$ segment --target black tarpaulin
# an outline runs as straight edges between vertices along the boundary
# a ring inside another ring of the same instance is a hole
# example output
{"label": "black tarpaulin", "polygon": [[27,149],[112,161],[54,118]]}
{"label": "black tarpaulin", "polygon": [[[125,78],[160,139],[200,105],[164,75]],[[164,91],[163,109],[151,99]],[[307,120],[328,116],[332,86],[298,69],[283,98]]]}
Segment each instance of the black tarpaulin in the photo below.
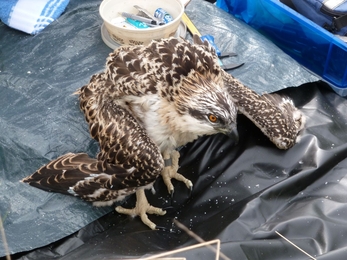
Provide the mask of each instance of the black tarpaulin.
{"label": "black tarpaulin", "polygon": [[[196,240],[173,225],[173,219],[176,219],[205,240],[221,239],[221,251],[231,259],[311,259],[277,235],[276,230],[316,259],[344,259],[347,251],[346,229],[347,199],[346,195],[347,139],[347,120],[345,116],[347,108],[344,98],[338,96],[323,83],[309,83],[296,88],[289,88],[279,92],[293,98],[307,118],[307,127],[303,133],[301,141],[288,151],[280,151],[246,118],[240,114],[238,119],[240,139],[237,145],[222,135],[203,138],[181,149],[181,167],[179,171],[193,181],[195,187],[190,195],[184,184],[175,182],[175,192],[173,198],[168,195],[160,180],[156,184],[157,195],[148,194],[149,199],[155,206],[172,207],[166,216],[161,217],[150,216],[158,225],[168,227],[171,231],[151,231],[137,218],[133,219],[112,212],[88,225],[76,233],[58,242],[26,254],[22,259],[32,259],[54,257],[61,259],[134,259],[195,244]],[[213,259],[206,247],[182,253],[188,259]],[[135,201],[131,197],[125,205],[131,207]]]}
{"label": "black tarpaulin", "polygon": [[[318,259],[339,259],[346,254],[347,233],[346,222],[346,155],[347,125],[345,99],[338,96],[316,78],[255,31],[214,6],[199,0],[192,0],[186,12],[203,34],[211,33],[222,50],[235,52],[239,55],[225,62],[245,62],[244,66],[231,73],[260,93],[278,91],[289,95],[308,118],[300,143],[287,151],[278,150],[250,121],[240,115],[238,119],[239,143],[235,144],[225,136],[204,137],[180,149],[181,157],[180,173],[191,179],[195,187],[191,194],[182,183],[175,182],[175,193],[171,199],[160,179],[156,184],[156,195],[148,193],[149,200],[153,205],[168,208],[167,216],[149,216],[156,224],[172,229],[168,231],[150,231],[138,218],[132,219],[113,212],[113,207],[97,208],[76,198],[42,191],[18,182],[50,160],[68,152],[88,152],[91,156],[97,153],[99,145],[90,139],[87,126],[78,107],[77,97],[72,95],[75,90],[88,82],[92,74],[102,71],[109,49],[102,41],[100,34],[101,19],[97,12],[100,1],[93,0],[71,1],[64,14],[35,37],[23,34],[0,24],[0,210],[9,251],[14,258],[31,259],[45,259],[52,257],[63,259],[104,259],[137,258],[194,244],[196,241],[173,225],[173,219],[177,219],[205,240],[220,239],[222,244],[221,251],[232,259],[309,259],[305,255],[277,235],[276,230]],[[205,248],[185,253],[189,259],[199,259],[207,253]],[[132,196],[125,205],[130,206],[135,202]],[[2,257],[7,250],[0,246]]]}

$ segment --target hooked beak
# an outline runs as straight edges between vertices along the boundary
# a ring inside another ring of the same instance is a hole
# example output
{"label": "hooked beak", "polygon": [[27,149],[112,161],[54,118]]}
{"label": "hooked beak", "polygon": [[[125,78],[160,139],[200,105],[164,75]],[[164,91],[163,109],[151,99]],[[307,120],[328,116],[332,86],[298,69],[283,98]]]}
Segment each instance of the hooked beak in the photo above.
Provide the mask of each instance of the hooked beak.
{"label": "hooked beak", "polygon": [[239,136],[236,126],[232,128],[227,135],[227,136],[235,142],[235,144],[238,144],[239,140]]}
{"label": "hooked beak", "polygon": [[226,135],[236,143],[234,144],[238,144],[239,138],[239,136],[236,125],[233,125],[231,126],[226,129],[221,130],[222,133]]}

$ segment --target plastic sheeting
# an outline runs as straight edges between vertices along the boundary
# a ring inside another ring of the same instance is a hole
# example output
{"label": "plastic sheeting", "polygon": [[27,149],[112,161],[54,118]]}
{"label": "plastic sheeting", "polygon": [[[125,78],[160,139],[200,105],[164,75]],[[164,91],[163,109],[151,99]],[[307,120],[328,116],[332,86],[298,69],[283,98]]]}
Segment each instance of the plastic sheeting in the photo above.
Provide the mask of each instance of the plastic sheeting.
{"label": "plastic sheeting", "polygon": [[[31,36],[9,28],[2,23],[0,29],[0,108],[0,210],[10,252],[26,251],[52,242],[72,233],[113,209],[110,208],[96,208],[75,198],[56,194],[46,193],[19,182],[24,176],[32,173],[37,168],[54,158],[69,151],[85,151],[95,155],[98,146],[90,139],[87,128],[78,107],[77,97],[72,95],[75,90],[88,82],[90,75],[102,69],[105,59],[109,52],[101,40],[97,12],[99,1],[86,1],[79,5],[78,1],[72,1],[67,12],[56,21],[36,36]],[[4,248],[0,245],[0,255],[4,255]]]}
{"label": "plastic sheeting", "polygon": [[[222,244],[221,251],[231,259],[265,259],[269,260],[290,259],[310,259],[275,233],[277,231],[317,259],[343,260],[347,252],[347,161],[346,157],[347,151],[347,101],[333,92],[325,84],[311,83],[295,88],[289,88],[279,92],[291,97],[307,118],[307,126],[302,135],[301,141],[288,151],[280,151],[244,116],[238,117],[240,138],[238,145],[222,135],[203,138],[181,149],[181,167],[179,171],[194,182],[194,188],[191,195],[183,184],[175,182],[175,192],[173,198],[168,195],[161,180],[156,183],[157,195],[148,194],[152,205],[171,208],[167,215],[161,217],[149,216],[158,224],[172,229],[168,231],[151,231],[138,220],[112,212],[58,243],[25,254],[21,259],[46,259],[51,256],[61,259],[111,259],[138,258],[198,243],[193,238],[173,225],[173,218],[178,220],[205,240],[220,239]],[[206,247],[181,253],[188,259],[215,259]],[[125,205],[130,207],[134,202],[132,197]]]}
{"label": "plastic sheeting", "polygon": [[[220,238],[223,244],[222,251],[234,259],[281,259],[279,255],[300,259],[303,255],[278,237],[273,231],[278,230],[311,253],[317,255],[343,252],[345,230],[344,162],[346,131],[344,99],[314,84],[297,88],[281,90],[289,93],[307,116],[307,128],[300,143],[287,151],[280,151],[265,138],[256,127],[243,117],[239,118],[240,143],[236,145],[223,136],[205,137],[181,149],[181,172],[193,181],[195,187],[191,195],[182,183],[175,183],[176,191],[173,198],[168,195],[165,187],[160,180],[156,183],[156,195],[149,194],[149,201],[154,205],[171,209],[165,217],[149,216],[158,225],[172,228],[171,232],[165,231],[151,231],[136,218],[132,219],[113,213],[113,207],[95,208],[77,198],[42,191],[18,182],[24,177],[30,174],[43,164],[65,153],[87,151],[91,156],[97,153],[99,145],[90,139],[87,126],[78,107],[77,97],[72,95],[75,90],[88,82],[91,75],[102,70],[110,49],[103,43],[100,34],[101,19],[97,12],[100,1],[93,0],[79,1],[71,1],[64,14],[37,36],[28,36],[0,24],[0,210],[9,250],[11,254],[30,250],[47,245],[80,230],[75,234],[48,247],[24,254],[23,258],[45,258],[52,256],[69,259],[73,257],[93,259],[141,256],[152,253],[195,243],[189,236],[171,224],[174,217],[206,240]],[[297,86],[317,79],[267,40],[246,25],[208,3],[197,0],[192,0],[187,9],[187,13],[203,34],[212,34],[223,51],[233,51],[239,55],[235,58],[229,58],[226,62],[245,62],[244,66],[231,73],[260,93],[276,91],[291,86]],[[132,196],[125,205],[130,205],[135,201]],[[5,249],[0,247],[1,256],[5,254]],[[95,220],[109,212],[103,219]],[[192,260],[200,254],[194,253]]]}

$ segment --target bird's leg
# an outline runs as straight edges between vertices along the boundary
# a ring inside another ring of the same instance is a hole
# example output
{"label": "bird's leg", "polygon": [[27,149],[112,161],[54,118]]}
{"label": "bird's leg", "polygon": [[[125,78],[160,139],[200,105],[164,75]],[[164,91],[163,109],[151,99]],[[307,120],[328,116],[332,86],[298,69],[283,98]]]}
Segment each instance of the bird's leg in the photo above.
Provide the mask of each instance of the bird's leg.
{"label": "bird's leg", "polygon": [[167,149],[167,151],[164,151],[163,155],[165,164],[165,166],[161,174],[164,182],[168,189],[169,194],[173,194],[174,188],[171,182],[171,179],[176,179],[176,180],[184,182],[187,187],[191,190],[193,185],[191,181],[186,178],[182,175],[177,172],[179,167],[179,159],[180,155],[178,151],[174,150],[170,153]]}
{"label": "bird's leg", "polygon": [[137,199],[135,208],[131,209],[127,209],[120,206],[117,206],[115,209],[118,213],[130,215],[134,217],[139,215],[141,219],[144,224],[145,224],[153,230],[157,229],[157,226],[153,222],[148,219],[147,213],[150,214],[165,215],[167,211],[165,211],[160,208],[154,207],[148,203],[148,201],[146,197],[144,189],[140,188],[136,190],[136,199]]}

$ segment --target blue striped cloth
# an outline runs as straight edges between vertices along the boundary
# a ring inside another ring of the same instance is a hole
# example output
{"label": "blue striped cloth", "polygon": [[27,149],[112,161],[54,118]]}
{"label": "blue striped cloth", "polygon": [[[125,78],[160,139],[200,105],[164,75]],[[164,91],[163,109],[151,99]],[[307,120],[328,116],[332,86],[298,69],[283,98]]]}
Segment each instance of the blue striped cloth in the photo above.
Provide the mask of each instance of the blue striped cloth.
{"label": "blue striped cloth", "polygon": [[0,0],[0,20],[4,23],[11,27],[29,34],[35,35],[60,16],[64,11],[70,0]]}

